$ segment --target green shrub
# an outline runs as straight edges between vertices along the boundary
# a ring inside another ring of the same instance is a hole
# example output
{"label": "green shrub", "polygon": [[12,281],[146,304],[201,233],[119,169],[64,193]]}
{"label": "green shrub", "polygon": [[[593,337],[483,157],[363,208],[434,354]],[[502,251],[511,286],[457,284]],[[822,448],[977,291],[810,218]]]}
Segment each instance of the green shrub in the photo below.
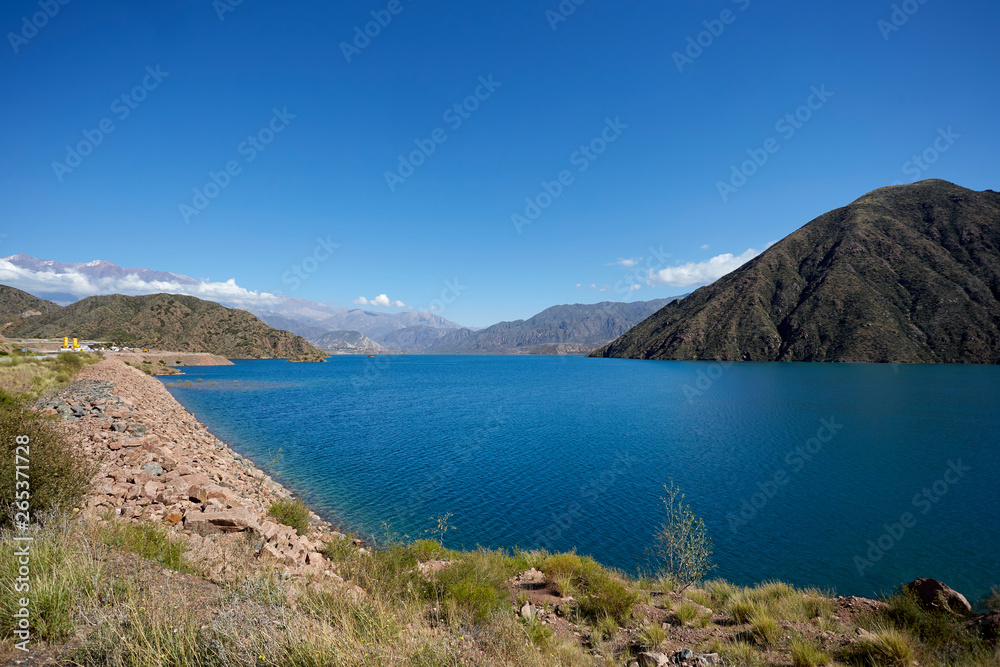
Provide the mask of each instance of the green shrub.
{"label": "green shrub", "polygon": [[820,667],[831,664],[831,657],[812,642],[803,638],[797,638],[792,640],[791,645],[792,660],[794,667]]}
{"label": "green shrub", "polygon": [[75,631],[74,616],[77,604],[95,600],[98,584],[104,580],[101,566],[96,562],[66,520],[58,519],[49,522],[43,529],[33,531],[34,540],[30,546],[30,591],[18,591],[15,575],[20,565],[15,550],[22,545],[14,542],[15,533],[5,533],[0,540],[0,571],[5,573],[0,586],[0,639],[6,640],[14,637],[20,598],[25,597],[31,599],[29,608],[32,640],[59,641],[71,637]]}
{"label": "green shrub", "polygon": [[666,638],[666,632],[661,625],[654,623],[648,623],[643,626],[639,641],[642,646],[649,650],[656,649]]}
{"label": "green shrub", "polygon": [[411,548],[418,560],[423,561],[431,560],[437,556],[442,552],[442,545],[438,540],[432,539],[420,539],[411,544]]}
{"label": "green shrub", "polygon": [[133,523],[118,519],[110,519],[97,525],[95,529],[95,537],[98,541],[118,550],[130,552],[174,570],[184,572],[193,572],[192,568],[185,558],[185,545],[167,530],[155,524],[148,522]]}
{"label": "green shrub", "polygon": [[665,519],[654,535],[655,543],[652,554],[661,575],[669,576],[677,582],[680,591],[701,580],[715,567],[712,562],[713,543],[702,519],[696,517],[684,500],[685,496],[681,493],[679,487],[671,480],[669,485],[664,485],[665,497],[661,498],[665,512]]}
{"label": "green shrub", "polygon": [[608,615],[620,624],[625,624],[631,617],[632,609],[639,600],[639,595],[634,589],[610,573],[589,557],[582,557],[574,553],[563,553],[549,556],[541,565],[542,570],[550,580],[557,582],[560,592],[564,596],[571,591],[578,599],[581,613],[592,620],[597,621]]}
{"label": "green shrub", "polygon": [[876,630],[872,637],[859,641],[854,648],[854,661],[872,667],[909,667],[917,655],[912,640],[905,632],[892,628],[882,628]]}
{"label": "green shrub", "polygon": [[901,590],[885,600],[888,607],[875,615],[875,625],[896,628],[920,640],[923,645],[932,651],[944,655],[954,655],[976,653],[984,648],[978,637],[966,631],[962,623],[951,614],[943,610],[925,610],[914,595],[905,589]]}
{"label": "green shrub", "polygon": [[618,631],[620,626],[614,618],[610,616],[603,616],[595,623],[593,634],[600,640],[609,640],[613,638]]}
{"label": "green shrub", "polygon": [[96,467],[81,456],[74,446],[58,431],[51,422],[27,407],[22,400],[0,390],[0,518],[0,527],[9,528],[24,516],[16,517],[15,512],[24,512],[32,522],[51,512],[70,509],[78,505],[89,486]]}
{"label": "green shrub", "polygon": [[516,574],[519,568],[516,560],[509,557],[504,551],[480,550],[467,553],[458,561],[437,573],[437,579],[442,593],[456,602],[459,611],[476,623],[483,624],[496,612],[510,605],[512,601],[506,585],[507,580]]}
{"label": "green shrub", "polygon": [[749,618],[750,630],[757,642],[766,646],[772,645],[777,643],[781,635],[782,630],[775,618],[765,611],[761,611],[754,614]]}
{"label": "green shrub", "polygon": [[698,614],[697,610],[693,605],[682,603],[675,612],[675,616],[682,625],[688,625],[697,618]]}
{"label": "green shrub", "polygon": [[709,594],[716,605],[726,606],[729,600],[740,592],[741,588],[723,580],[717,579],[705,582],[704,588]]}
{"label": "green shrub", "polygon": [[309,520],[309,508],[299,500],[279,500],[270,506],[268,513],[280,523],[290,527],[294,528],[298,535],[304,535],[309,532],[310,527]]}
{"label": "green shrub", "polygon": [[725,606],[726,613],[738,624],[748,623],[752,617],[766,611],[763,604],[753,599],[745,592],[741,592],[730,598]]}

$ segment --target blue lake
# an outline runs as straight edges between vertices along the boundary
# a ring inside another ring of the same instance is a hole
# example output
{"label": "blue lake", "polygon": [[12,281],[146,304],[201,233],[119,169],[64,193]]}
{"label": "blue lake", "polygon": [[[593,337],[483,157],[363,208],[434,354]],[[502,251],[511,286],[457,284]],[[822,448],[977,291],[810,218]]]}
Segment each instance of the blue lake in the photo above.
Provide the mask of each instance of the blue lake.
{"label": "blue lake", "polygon": [[673,478],[715,539],[716,576],[743,584],[774,578],[848,594],[873,595],[920,576],[941,579],[975,601],[1000,581],[1000,447],[1000,368],[988,366],[661,362],[541,356],[334,356],[326,364],[291,364],[281,361],[238,361],[232,366],[184,369],[195,385],[169,387],[175,397],[233,449],[264,465],[282,450],[275,476],[336,523],[364,534],[382,535],[384,521],[398,534],[423,538],[438,514],[453,513],[447,546],[573,549],[631,573],[643,566],[662,514],[663,485]]}

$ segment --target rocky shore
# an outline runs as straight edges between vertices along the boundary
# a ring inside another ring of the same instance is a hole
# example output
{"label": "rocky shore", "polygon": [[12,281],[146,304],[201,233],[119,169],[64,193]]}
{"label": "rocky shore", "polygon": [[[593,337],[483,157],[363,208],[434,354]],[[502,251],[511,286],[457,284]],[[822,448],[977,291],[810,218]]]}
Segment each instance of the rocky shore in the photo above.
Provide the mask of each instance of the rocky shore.
{"label": "rocky shore", "polygon": [[46,413],[60,416],[66,433],[99,468],[82,509],[86,516],[98,522],[113,514],[132,521],[149,520],[169,527],[189,545],[191,558],[215,579],[236,573],[226,557],[237,540],[249,540],[262,565],[275,566],[285,575],[339,579],[319,552],[328,541],[351,539],[311,512],[309,534],[299,536],[293,528],[273,522],[267,511],[275,501],[290,499],[290,492],[217,438],[180,405],[159,381],[117,359],[105,359],[81,371],[72,385],[57,394],[40,399],[35,407]]}

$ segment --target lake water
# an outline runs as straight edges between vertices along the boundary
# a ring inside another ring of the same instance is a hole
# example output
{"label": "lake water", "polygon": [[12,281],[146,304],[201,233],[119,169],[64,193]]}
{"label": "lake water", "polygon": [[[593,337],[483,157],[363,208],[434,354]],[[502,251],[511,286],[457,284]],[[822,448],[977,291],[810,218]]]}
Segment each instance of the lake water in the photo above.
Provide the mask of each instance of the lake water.
{"label": "lake water", "polygon": [[453,513],[447,546],[573,549],[631,573],[643,565],[662,515],[662,486],[673,478],[715,539],[716,575],[743,585],[772,578],[835,590],[839,594],[873,595],[920,576],[941,579],[975,601],[1000,581],[1000,447],[1000,368],[987,366],[665,362],[542,356],[334,356],[326,364],[291,364],[281,361],[238,361],[232,366],[184,369],[194,386],[169,388],[175,397],[233,449],[264,465],[282,451],[274,475],[332,520],[364,534],[381,535],[384,521],[398,534],[423,538],[438,514]]}

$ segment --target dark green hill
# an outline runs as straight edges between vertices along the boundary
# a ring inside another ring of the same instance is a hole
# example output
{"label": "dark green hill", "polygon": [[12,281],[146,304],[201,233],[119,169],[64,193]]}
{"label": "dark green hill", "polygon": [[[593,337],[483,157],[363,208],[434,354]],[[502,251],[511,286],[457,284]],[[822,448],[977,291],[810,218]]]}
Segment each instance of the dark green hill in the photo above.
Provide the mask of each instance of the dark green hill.
{"label": "dark green hill", "polygon": [[0,285],[0,329],[18,320],[53,312],[59,310],[60,306],[52,302],[37,298],[28,293],[9,286]]}
{"label": "dark green hill", "polygon": [[[132,347],[144,347],[183,352],[207,352],[231,358],[277,358],[308,357],[325,358],[325,354],[315,348],[302,338],[288,332],[270,328],[250,313],[185,295],[158,294],[141,296],[116,295],[89,297],[61,308],[57,306],[39,315],[18,319],[8,324],[1,333],[7,337],[71,337],[111,341]],[[0,300],[0,310],[4,307],[5,300]]]}
{"label": "dark green hill", "polygon": [[939,179],[875,190],[847,206],[822,215],[790,235],[742,267],[676,303],[670,304],[591,356],[653,359],[1000,363],[1000,194],[991,190],[976,192]]}

